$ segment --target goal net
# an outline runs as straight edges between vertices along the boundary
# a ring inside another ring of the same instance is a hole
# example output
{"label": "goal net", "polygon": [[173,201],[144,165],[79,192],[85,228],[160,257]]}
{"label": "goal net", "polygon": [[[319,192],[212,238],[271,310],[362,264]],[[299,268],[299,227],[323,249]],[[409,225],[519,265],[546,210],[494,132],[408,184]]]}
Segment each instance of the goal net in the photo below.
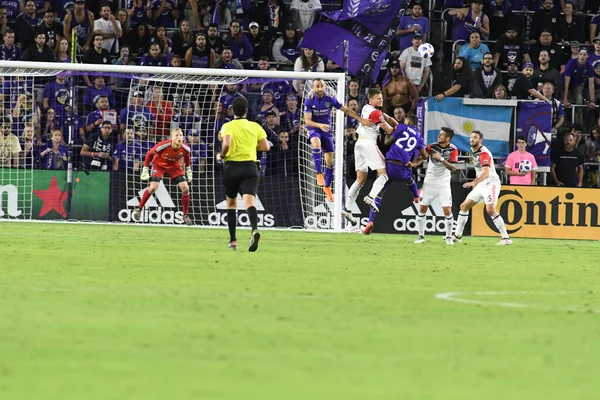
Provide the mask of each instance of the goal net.
{"label": "goal net", "polygon": [[[0,218],[41,219],[63,219],[151,224],[184,224],[180,189],[166,177],[145,205],[140,222],[134,222],[132,216],[148,183],[139,179],[145,155],[156,143],[169,138],[172,129],[181,128],[192,152],[193,179],[190,185],[191,194],[189,215],[196,226],[226,226],[226,200],[221,181],[223,164],[217,157],[221,148],[220,127],[233,118],[232,101],[240,95],[248,99],[249,107],[248,118],[262,125],[273,145],[271,152],[259,154],[262,173],[256,203],[261,227],[316,229],[340,231],[343,192],[344,134],[344,115],[340,111],[331,116],[336,146],[333,186],[335,201],[331,203],[326,200],[322,189],[316,185],[316,173],[303,119],[302,107],[315,73],[228,70],[7,62],[0,69],[4,78],[3,117],[21,147],[11,144],[6,135],[0,145],[2,166],[0,172]],[[345,79],[344,74],[319,74],[325,80],[329,94],[343,100]],[[249,226],[249,219],[240,211],[238,224]],[[29,143],[23,140],[25,132],[34,137]],[[297,86],[305,89],[296,94]],[[240,198],[238,208],[244,207]]]}

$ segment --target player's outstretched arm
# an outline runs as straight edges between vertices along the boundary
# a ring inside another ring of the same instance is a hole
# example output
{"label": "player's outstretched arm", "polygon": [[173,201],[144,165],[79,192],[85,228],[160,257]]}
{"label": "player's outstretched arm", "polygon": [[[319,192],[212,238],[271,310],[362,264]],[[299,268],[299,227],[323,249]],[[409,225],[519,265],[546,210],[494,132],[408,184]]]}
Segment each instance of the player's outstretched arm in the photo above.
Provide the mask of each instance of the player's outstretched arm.
{"label": "player's outstretched arm", "polygon": [[385,113],[383,113],[383,114],[385,121],[393,127],[396,128],[399,123],[399,121],[396,121],[395,118],[394,118],[390,116]]}
{"label": "player's outstretched arm", "polygon": [[374,124],[373,122],[367,119],[365,119],[359,116],[356,112],[344,105],[339,109],[343,112],[361,123],[362,125],[367,126],[373,126]]}

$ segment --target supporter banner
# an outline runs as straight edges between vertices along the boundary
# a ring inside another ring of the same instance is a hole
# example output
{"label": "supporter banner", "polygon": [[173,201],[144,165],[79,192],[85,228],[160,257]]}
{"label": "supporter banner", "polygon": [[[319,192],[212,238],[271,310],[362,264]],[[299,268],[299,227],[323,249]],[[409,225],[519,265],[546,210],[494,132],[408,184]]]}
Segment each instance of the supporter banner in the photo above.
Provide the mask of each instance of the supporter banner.
{"label": "supporter banner", "polygon": [[375,80],[383,62],[386,58],[387,50],[399,23],[399,10],[401,2],[394,0],[350,0],[346,2],[343,10],[331,13],[323,13],[327,18],[307,29],[300,45],[317,51],[340,66],[344,66],[344,41],[348,41],[348,72],[360,79],[371,81]]}
{"label": "supporter banner", "polygon": [[[569,239],[579,239],[600,240],[600,224],[598,208],[598,194],[597,189],[589,189],[546,187],[503,186],[497,208],[504,220],[509,234],[514,237]],[[472,235],[477,236],[498,236],[498,231],[485,211],[484,206],[481,204],[474,207],[472,213]]]}
{"label": "supporter banner", "polygon": [[534,155],[538,166],[550,166],[550,152],[552,119],[552,109],[550,104],[545,102],[520,102],[518,107],[517,122],[517,136],[522,135],[526,137],[527,141],[527,151]]}
{"label": "supporter banner", "polygon": [[425,112],[425,104],[427,99],[425,98],[420,98],[417,104],[416,115],[418,119],[418,130],[424,134]]}
{"label": "supporter banner", "polygon": [[455,133],[452,143],[456,145],[460,151],[470,151],[469,136],[474,129],[482,132],[484,136],[484,144],[492,153],[496,157],[506,157],[509,153],[509,138],[513,107],[507,106],[494,106],[464,105],[462,98],[454,98],[448,97],[439,102],[432,98],[428,99],[426,103],[425,123],[427,129],[425,136],[427,143],[435,142],[440,129],[445,126],[453,129]]}

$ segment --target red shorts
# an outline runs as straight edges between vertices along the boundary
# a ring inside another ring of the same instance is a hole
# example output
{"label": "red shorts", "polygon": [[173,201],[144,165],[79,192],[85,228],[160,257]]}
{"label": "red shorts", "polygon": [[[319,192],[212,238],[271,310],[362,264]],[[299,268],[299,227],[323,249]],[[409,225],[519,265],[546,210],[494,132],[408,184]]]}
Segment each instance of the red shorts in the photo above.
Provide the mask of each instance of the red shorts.
{"label": "red shorts", "polygon": [[167,176],[171,179],[177,178],[177,177],[185,175],[184,171],[179,163],[166,167],[158,166],[152,166],[151,177],[161,179],[165,176]]}

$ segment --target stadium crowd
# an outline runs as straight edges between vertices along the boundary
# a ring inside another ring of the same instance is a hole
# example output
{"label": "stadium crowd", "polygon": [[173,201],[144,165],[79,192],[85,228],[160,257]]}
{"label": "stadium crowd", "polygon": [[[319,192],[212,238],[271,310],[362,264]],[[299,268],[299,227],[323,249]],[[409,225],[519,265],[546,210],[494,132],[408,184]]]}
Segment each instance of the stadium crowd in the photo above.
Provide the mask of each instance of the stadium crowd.
{"label": "stadium crowd", "polygon": [[[578,163],[596,163],[600,155],[597,103],[600,97],[600,1],[542,1],[472,0],[465,5],[462,0],[426,3],[417,0],[403,5],[404,12],[386,60],[375,84],[352,78],[348,83],[348,107],[360,113],[369,86],[379,86],[384,94],[384,110],[401,121],[407,113],[415,113],[419,97],[434,94],[438,102],[447,97],[512,98],[551,101],[553,112],[554,155],[575,148]],[[205,91],[198,97],[198,85],[163,84],[113,75],[105,76],[94,74],[73,77],[36,78],[35,86],[29,77],[4,78],[0,102],[0,167],[66,168],[68,127],[73,127],[72,138],[78,150],[76,163],[90,169],[139,171],[144,152],[176,126],[183,128],[193,149],[194,166],[201,171],[219,145],[218,128],[232,117],[231,102],[242,95],[251,103],[249,117],[265,127],[274,150],[262,160],[267,174],[297,174],[297,144],[300,139],[302,81],[256,83],[224,86],[222,91]],[[0,1],[1,60],[206,68],[313,71],[341,71],[340,66],[310,49],[298,47],[304,31],[320,19],[319,11],[340,9],[340,0],[208,0],[49,1],[30,0],[22,1]],[[435,62],[452,64],[452,74],[440,74],[432,81],[432,58],[423,58],[417,49],[423,42],[432,42],[439,54],[446,53],[446,61],[438,57]],[[348,171],[354,171],[352,152],[358,122],[347,117],[346,130]],[[597,166],[586,167],[586,186],[596,186]],[[432,38],[432,29],[444,34],[444,42]],[[580,105],[574,113],[564,112]]]}

